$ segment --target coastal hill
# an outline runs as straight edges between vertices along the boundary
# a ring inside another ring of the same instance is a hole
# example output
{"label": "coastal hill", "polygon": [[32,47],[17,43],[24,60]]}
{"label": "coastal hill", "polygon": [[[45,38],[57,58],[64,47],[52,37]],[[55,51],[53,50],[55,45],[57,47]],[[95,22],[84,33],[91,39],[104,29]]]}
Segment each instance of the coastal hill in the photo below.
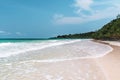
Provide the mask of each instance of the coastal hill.
{"label": "coastal hill", "polygon": [[112,20],[112,21],[105,25],[99,30],[95,32],[96,33],[92,35],[93,38],[102,39],[111,39],[115,40],[120,39],[120,18],[119,18]]}
{"label": "coastal hill", "polygon": [[62,39],[65,38],[70,39],[68,38],[72,39],[73,37],[73,39],[78,38],[91,38],[98,39],[113,40],[120,40],[120,15],[118,15],[116,19],[113,20],[105,25],[100,29],[96,31],[84,33],[76,34],[62,35],[60,35],[54,38]]}

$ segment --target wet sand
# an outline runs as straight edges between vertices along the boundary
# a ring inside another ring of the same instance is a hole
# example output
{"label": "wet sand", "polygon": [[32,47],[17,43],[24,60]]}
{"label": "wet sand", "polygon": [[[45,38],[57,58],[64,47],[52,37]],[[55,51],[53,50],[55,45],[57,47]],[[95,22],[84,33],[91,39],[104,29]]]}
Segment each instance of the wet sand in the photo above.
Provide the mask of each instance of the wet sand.
{"label": "wet sand", "polygon": [[[4,79],[2,78],[1,80],[35,80],[33,79],[38,80],[106,80],[106,76],[105,78],[104,73],[99,65],[92,59],[80,59],[78,60],[71,60],[58,62],[54,62],[50,63],[44,62],[43,63],[39,62],[30,62],[32,61],[26,62],[24,64],[24,62],[13,64],[12,64],[10,69],[10,66],[8,70],[6,70],[6,72],[7,74]],[[4,68],[8,68],[6,67],[8,66],[4,67]]]}
{"label": "wet sand", "polygon": [[[112,41],[111,42],[109,41],[107,42],[106,40],[105,42],[103,41],[101,42],[104,44],[110,45],[113,49],[113,51],[103,57],[97,59],[97,63],[102,66],[100,67],[105,70],[104,71],[108,79],[109,80],[120,80],[120,68],[119,70],[120,66],[120,46],[116,44],[116,43],[120,44],[119,42],[116,42],[114,45]],[[111,44],[112,42],[112,46]]]}

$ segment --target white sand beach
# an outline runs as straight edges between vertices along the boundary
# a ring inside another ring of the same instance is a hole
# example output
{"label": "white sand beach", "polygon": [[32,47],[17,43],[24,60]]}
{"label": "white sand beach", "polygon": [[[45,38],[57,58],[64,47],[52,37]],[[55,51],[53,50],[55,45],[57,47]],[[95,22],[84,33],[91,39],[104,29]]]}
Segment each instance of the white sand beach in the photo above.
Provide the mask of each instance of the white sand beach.
{"label": "white sand beach", "polygon": [[[120,65],[119,61],[120,57],[120,46],[110,45],[109,44],[109,42],[104,43],[104,42],[99,41],[94,43],[90,42],[89,43],[90,45],[87,47],[85,48],[84,46],[83,49],[89,48],[88,49],[88,51],[93,49],[95,49],[99,51],[101,53],[105,51],[100,51],[105,49],[98,49],[99,47],[94,45],[94,47],[91,47],[91,44],[95,44],[100,45],[100,46],[107,45],[106,48],[108,45],[110,46],[113,48],[113,51],[109,53],[99,57],[93,58],[80,58],[72,59],[57,61],[48,61],[48,62],[44,60],[45,61],[37,60],[31,60],[25,61],[15,62],[8,64],[4,64],[6,65],[1,64],[0,69],[0,80],[37,80],[120,80],[120,68],[119,70]],[[73,43],[65,45],[60,47],[56,47],[50,48],[50,50],[55,49],[58,51],[59,50],[64,50],[60,52],[63,52],[67,49],[69,54],[70,55],[64,58],[71,58],[71,56],[76,57],[76,56],[80,56],[77,54],[71,55],[73,51],[68,49],[72,48],[73,50],[77,50],[73,48],[73,46],[76,48],[80,46],[81,45],[85,46],[87,44],[80,44],[77,42],[78,43]],[[54,53],[56,53],[56,51],[51,51],[55,57]],[[79,52],[79,50],[75,53],[80,53],[81,49]],[[47,49],[45,50],[49,52],[49,49]],[[62,55],[66,55],[67,54],[63,54],[61,53]],[[58,56],[61,56],[60,53]],[[82,53],[84,52],[86,51],[82,51]],[[94,52],[94,50],[93,50],[93,54]],[[65,52],[67,52],[66,50]]]}
{"label": "white sand beach", "polygon": [[97,59],[97,64],[98,62],[99,66],[100,64],[103,69],[108,79],[109,80],[120,80],[120,68],[119,70],[120,66],[120,44],[119,46],[120,42],[115,41],[117,42],[111,41],[102,41],[104,44],[104,42],[111,46],[113,49],[113,51],[103,57]]}

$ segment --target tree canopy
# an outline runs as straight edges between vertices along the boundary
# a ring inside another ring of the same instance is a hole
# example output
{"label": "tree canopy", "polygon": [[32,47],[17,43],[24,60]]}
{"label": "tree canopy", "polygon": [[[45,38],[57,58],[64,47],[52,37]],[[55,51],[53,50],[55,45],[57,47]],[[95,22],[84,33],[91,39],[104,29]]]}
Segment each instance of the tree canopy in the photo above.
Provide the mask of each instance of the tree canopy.
{"label": "tree canopy", "polygon": [[60,39],[65,38],[69,39],[67,38],[88,38],[101,39],[114,40],[120,40],[120,14],[119,16],[118,14],[117,19],[112,20],[112,21],[105,25],[100,29],[96,31],[89,32],[85,33],[74,34],[64,35],[60,35],[54,38],[60,38]]}

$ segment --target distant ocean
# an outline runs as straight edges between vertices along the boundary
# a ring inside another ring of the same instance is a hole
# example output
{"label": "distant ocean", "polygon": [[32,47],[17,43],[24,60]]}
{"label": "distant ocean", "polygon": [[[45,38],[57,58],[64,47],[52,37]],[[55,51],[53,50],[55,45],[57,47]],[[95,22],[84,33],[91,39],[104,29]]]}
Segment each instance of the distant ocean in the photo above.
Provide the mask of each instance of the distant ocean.
{"label": "distant ocean", "polygon": [[[34,69],[32,65],[26,65],[34,62],[52,62],[68,60],[81,58],[94,58],[98,57],[103,56],[112,50],[109,46],[93,42],[89,40],[85,39],[60,39],[52,40],[54,39],[40,40],[36,40],[32,39],[28,40],[10,40],[6,39],[8,40],[0,40],[0,80],[15,80],[14,78],[15,76],[24,74],[24,71],[28,69],[28,68],[24,70],[23,68],[24,68],[21,63],[24,63],[24,66],[29,67],[29,70],[30,68],[32,72]],[[19,74],[15,73],[19,71],[18,70],[21,70]],[[11,75],[12,73],[16,74],[16,75]],[[7,78],[10,77],[11,79]],[[28,72],[29,74],[29,71]]]}

